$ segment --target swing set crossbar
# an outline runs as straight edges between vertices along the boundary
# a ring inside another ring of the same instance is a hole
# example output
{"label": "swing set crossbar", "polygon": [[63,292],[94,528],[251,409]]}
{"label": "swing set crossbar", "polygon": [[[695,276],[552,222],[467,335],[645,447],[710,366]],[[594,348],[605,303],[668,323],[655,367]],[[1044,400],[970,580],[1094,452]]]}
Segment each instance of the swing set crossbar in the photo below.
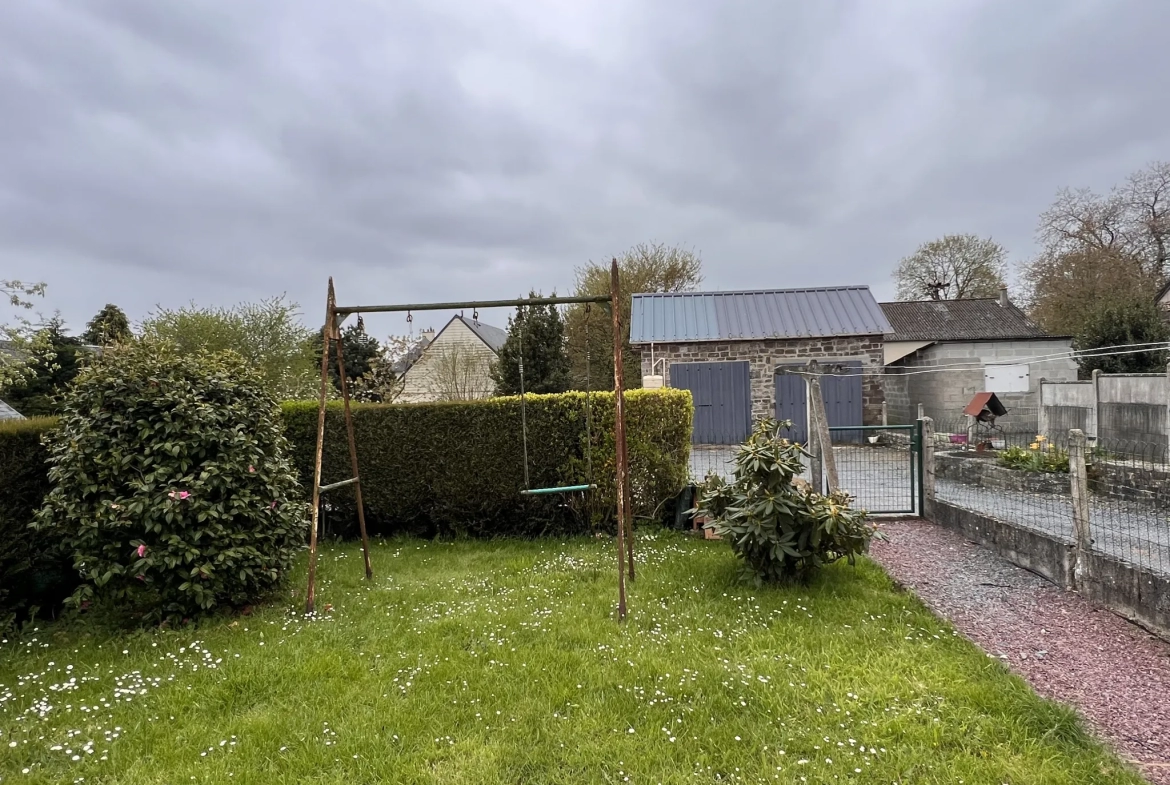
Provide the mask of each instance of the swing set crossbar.
{"label": "swing set crossbar", "polygon": [[593,490],[597,488],[596,484],[583,484],[579,485],[562,486],[545,488],[528,489],[520,491],[522,495],[549,495],[553,494]]}
{"label": "swing set crossbar", "polygon": [[593,295],[589,296],[538,297],[502,300],[437,303],[348,306],[333,306],[332,311],[337,315],[346,316],[356,313],[375,313],[444,310],[470,309],[474,310],[499,307],[596,303],[612,303],[612,295]]}

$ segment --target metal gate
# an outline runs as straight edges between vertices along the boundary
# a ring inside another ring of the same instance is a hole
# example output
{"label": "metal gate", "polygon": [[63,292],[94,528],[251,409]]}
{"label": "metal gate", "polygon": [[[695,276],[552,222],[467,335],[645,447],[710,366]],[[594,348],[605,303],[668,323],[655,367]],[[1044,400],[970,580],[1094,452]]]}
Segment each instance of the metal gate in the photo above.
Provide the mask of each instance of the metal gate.
{"label": "metal gate", "polygon": [[[859,426],[863,425],[863,389],[860,362],[847,362],[841,364],[858,370],[856,375],[821,375],[820,381],[827,419],[831,427]],[[808,413],[807,384],[804,376],[788,373],[777,373],[775,380],[775,410],[777,420],[789,420],[793,423],[788,438],[805,445],[808,440]],[[860,435],[843,433],[840,438],[860,441]]]}
{"label": "metal gate", "polygon": [[694,417],[692,439],[693,444],[738,444],[746,440],[751,431],[750,363],[744,362],[729,362],[672,363],[669,370],[670,386],[691,391],[694,407]]}
{"label": "metal gate", "polygon": [[911,425],[834,427],[829,428],[841,488],[854,498],[856,505],[875,515],[921,515],[924,501],[923,497],[922,422]]}

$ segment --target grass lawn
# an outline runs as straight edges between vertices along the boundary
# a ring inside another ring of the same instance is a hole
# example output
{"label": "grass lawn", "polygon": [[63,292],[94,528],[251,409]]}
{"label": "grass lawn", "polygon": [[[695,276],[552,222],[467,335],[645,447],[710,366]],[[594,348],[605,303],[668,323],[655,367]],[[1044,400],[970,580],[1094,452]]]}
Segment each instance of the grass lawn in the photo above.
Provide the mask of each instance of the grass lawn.
{"label": "grass lawn", "polygon": [[1085,734],[1073,712],[1040,699],[1000,664],[957,636],[869,562],[854,568],[838,564],[809,588],[759,589],[735,582],[736,564],[726,545],[664,533],[640,538],[641,574],[631,593],[631,618],[621,627],[614,620],[616,570],[609,540],[462,542],[383,541],[374,546],[375,581],[363,580],[360,547],[346,543],[324,549],[318,619],[300,617],[301,576],[287,603],[266,606],[247,618],[214,620],[194,629],[114,635],[80,623],[48,625],[0,645],[0,780],[4,783],[693,783],[697,782],[1034,783],[1137,783],[1141,780]]}

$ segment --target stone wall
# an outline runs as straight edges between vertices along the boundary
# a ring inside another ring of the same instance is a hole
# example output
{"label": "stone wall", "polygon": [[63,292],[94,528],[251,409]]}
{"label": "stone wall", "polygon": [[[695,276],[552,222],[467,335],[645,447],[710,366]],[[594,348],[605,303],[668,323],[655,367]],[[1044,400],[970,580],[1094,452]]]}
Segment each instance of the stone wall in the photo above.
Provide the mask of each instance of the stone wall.
{"label": "stone wall", "polygon": [[1025,492],[1070,495],[1072,490],[1068,473],[1027,472],[999,465],[995,458],[968,451],[935,452],[935,478],[950,480],[977,487]]}
{"label": "stone wall", "polygon": [[[881,374],[883,358],[883,336],[864,336],[789,340],[718,341],[672,344],[655,344],[653,348],[655,372],[664,374],[666,384],[670,386],[669,365],[678,362],[716,362],[749,361],[751,377],[751,407],[753,420],[775,416],[775,375],[777,366],[805,363],[812,359],[820,361],[859,361],[867,373],[863,380],[863,424],[880,424],[884,391]],[[640,353],[643,376],[651,374],[651,351],[648,345],[632,347]]]}

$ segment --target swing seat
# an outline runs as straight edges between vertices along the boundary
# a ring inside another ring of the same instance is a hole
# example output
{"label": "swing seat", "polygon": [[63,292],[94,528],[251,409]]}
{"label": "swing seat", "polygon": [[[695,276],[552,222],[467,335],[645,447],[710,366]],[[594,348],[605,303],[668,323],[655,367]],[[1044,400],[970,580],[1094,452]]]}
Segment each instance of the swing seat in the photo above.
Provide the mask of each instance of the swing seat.
{"label": "swing seat", "polygon": [[530,489],[521,491],[521,495],[545,495],[592,490],[597,488],[596,484],[584,484],[580,485],[562,486],[555,487]]}

